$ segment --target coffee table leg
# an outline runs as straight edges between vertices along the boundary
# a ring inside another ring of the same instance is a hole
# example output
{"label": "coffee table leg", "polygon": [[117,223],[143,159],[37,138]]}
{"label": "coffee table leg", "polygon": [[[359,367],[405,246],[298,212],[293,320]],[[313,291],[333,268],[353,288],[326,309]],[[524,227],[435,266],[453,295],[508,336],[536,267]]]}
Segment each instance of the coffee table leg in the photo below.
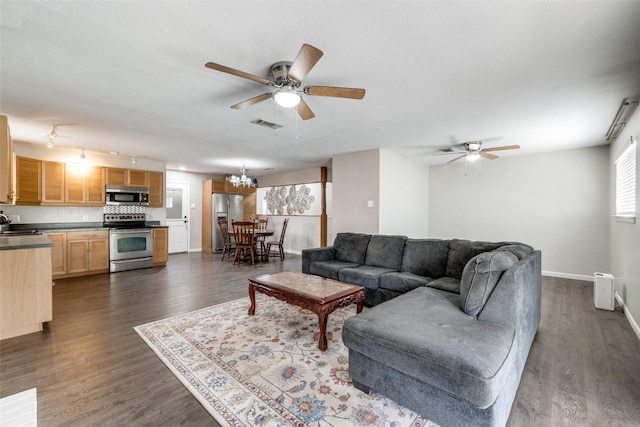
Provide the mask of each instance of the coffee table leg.
{"label": "coffee table leg", "polygon": [[248,311],[248,315],[254,315],[255,313],[256,304],[255,297],[255,288],[254,284],[250,282],[249,285],[249,295],[251,303],[251,305]]}
{"label": "coffee table leg", "polygon": [[363,308],[364,296],[364,291],[362,291],[357,294],[357,313],[361,313]]}
{"label": "coffee table leg", "polygon": [[328,313],[322,311],[318,314],[320,330],[320,334],[318,342],[318,347],[321,351],[325,351],[327,348],[327,344],[326,329],[328,317]]}

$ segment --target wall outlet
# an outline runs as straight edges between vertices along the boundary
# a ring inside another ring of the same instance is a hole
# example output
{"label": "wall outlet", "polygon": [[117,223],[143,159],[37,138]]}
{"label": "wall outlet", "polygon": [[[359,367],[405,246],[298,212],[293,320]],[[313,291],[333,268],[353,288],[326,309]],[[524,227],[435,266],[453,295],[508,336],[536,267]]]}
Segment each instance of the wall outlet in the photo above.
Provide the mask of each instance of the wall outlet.
{"label": "wall outlet", "polygon": [[196,204],[194,203],[191,204],[191,209],[196,209]]}
{"label": "wall outlet", "polygon": [[367,203],[367,207],[371,208],[374,207],[374,201],[372,200],[368,200]]}
{"label": "wall outlet", "polygon": [[20,215],[8,215],[8,217],[9,221],[14,222],[20,222]]}

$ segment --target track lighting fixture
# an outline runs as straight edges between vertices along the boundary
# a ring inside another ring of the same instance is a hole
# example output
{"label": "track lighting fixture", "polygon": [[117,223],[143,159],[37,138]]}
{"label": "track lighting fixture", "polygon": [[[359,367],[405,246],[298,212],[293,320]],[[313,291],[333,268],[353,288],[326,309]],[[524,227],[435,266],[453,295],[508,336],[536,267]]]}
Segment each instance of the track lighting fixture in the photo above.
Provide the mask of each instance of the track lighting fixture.
{"label": "track lighting fixture", "polygon": [[57,137],[57,130],[56,132],[57,126],[58,125],[54,124],[52,126],[52,129],[48,136],[48,140],[47,147],[49,148],[53,148],[55,145],[55,141]]}
{"label": "track lighting fixture", "polygon": [[85,153],[83,147],[81,150],[80,159],[84,160],[86,158]]}
{"label": "track lighting fixture", "polygon": [[132,156],[131,163],[135,165],[137,162],[136,156]]}

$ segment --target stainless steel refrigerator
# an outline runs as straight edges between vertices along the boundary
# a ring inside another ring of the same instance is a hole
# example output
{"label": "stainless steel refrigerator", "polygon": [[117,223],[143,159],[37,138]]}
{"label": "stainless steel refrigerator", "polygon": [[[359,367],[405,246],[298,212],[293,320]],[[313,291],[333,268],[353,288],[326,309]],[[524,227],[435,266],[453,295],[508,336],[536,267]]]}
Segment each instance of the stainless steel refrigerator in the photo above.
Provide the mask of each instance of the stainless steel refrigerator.
{"label": "stainless steel refrigerator", "polygon": [[212,250],[216,252],[221,252],[223,249],[223,241],[218,223],[219,218],[228,222],[228,230],[232,233],[232,221],[243,221],[243,202],[244,196],[233,194],[213,193],[212,198]]}

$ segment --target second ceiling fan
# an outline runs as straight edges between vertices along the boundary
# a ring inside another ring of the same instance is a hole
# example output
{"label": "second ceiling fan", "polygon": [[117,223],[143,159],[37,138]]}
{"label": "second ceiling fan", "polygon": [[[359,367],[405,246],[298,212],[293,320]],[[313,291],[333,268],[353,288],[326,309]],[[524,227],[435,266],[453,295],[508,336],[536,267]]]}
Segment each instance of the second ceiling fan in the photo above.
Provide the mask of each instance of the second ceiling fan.
{"label": "second ceiling fan", "polygon": [[226,66],[211,62],[204,64],[208,68],[227,73],[257,82],[275,88],[275,90],[256,96],[230,107],[236,109],[241,109],[273,97],[277,104],[286,108],[295,107],[298,114],[304,121],[316,117],[301,95],[340,97],[338,98],[362,99],[365,94],[365,89],[327,86],[308,86],[301,88],[302,81],[323,55],[322,51],[308,44],[303,44],[294,61],[282,61],[274,63],[271,67],[272,78],[269,79],[234,69]]}
{"label": "second ceiling fan", "polygon": [[471,161],[475,161],[481,157],[492,160],[500,157],[488,152],[505,150],[520,149],[519,145],[502,146],[482,149],[482,141],[470,141],[464,143],[463,146],[464,150],[459,150],[447,149],[441,150],[442,152],[432,154],[435,155],[439,155],[462,154],[446,163],[451,163],[463,158]]}

